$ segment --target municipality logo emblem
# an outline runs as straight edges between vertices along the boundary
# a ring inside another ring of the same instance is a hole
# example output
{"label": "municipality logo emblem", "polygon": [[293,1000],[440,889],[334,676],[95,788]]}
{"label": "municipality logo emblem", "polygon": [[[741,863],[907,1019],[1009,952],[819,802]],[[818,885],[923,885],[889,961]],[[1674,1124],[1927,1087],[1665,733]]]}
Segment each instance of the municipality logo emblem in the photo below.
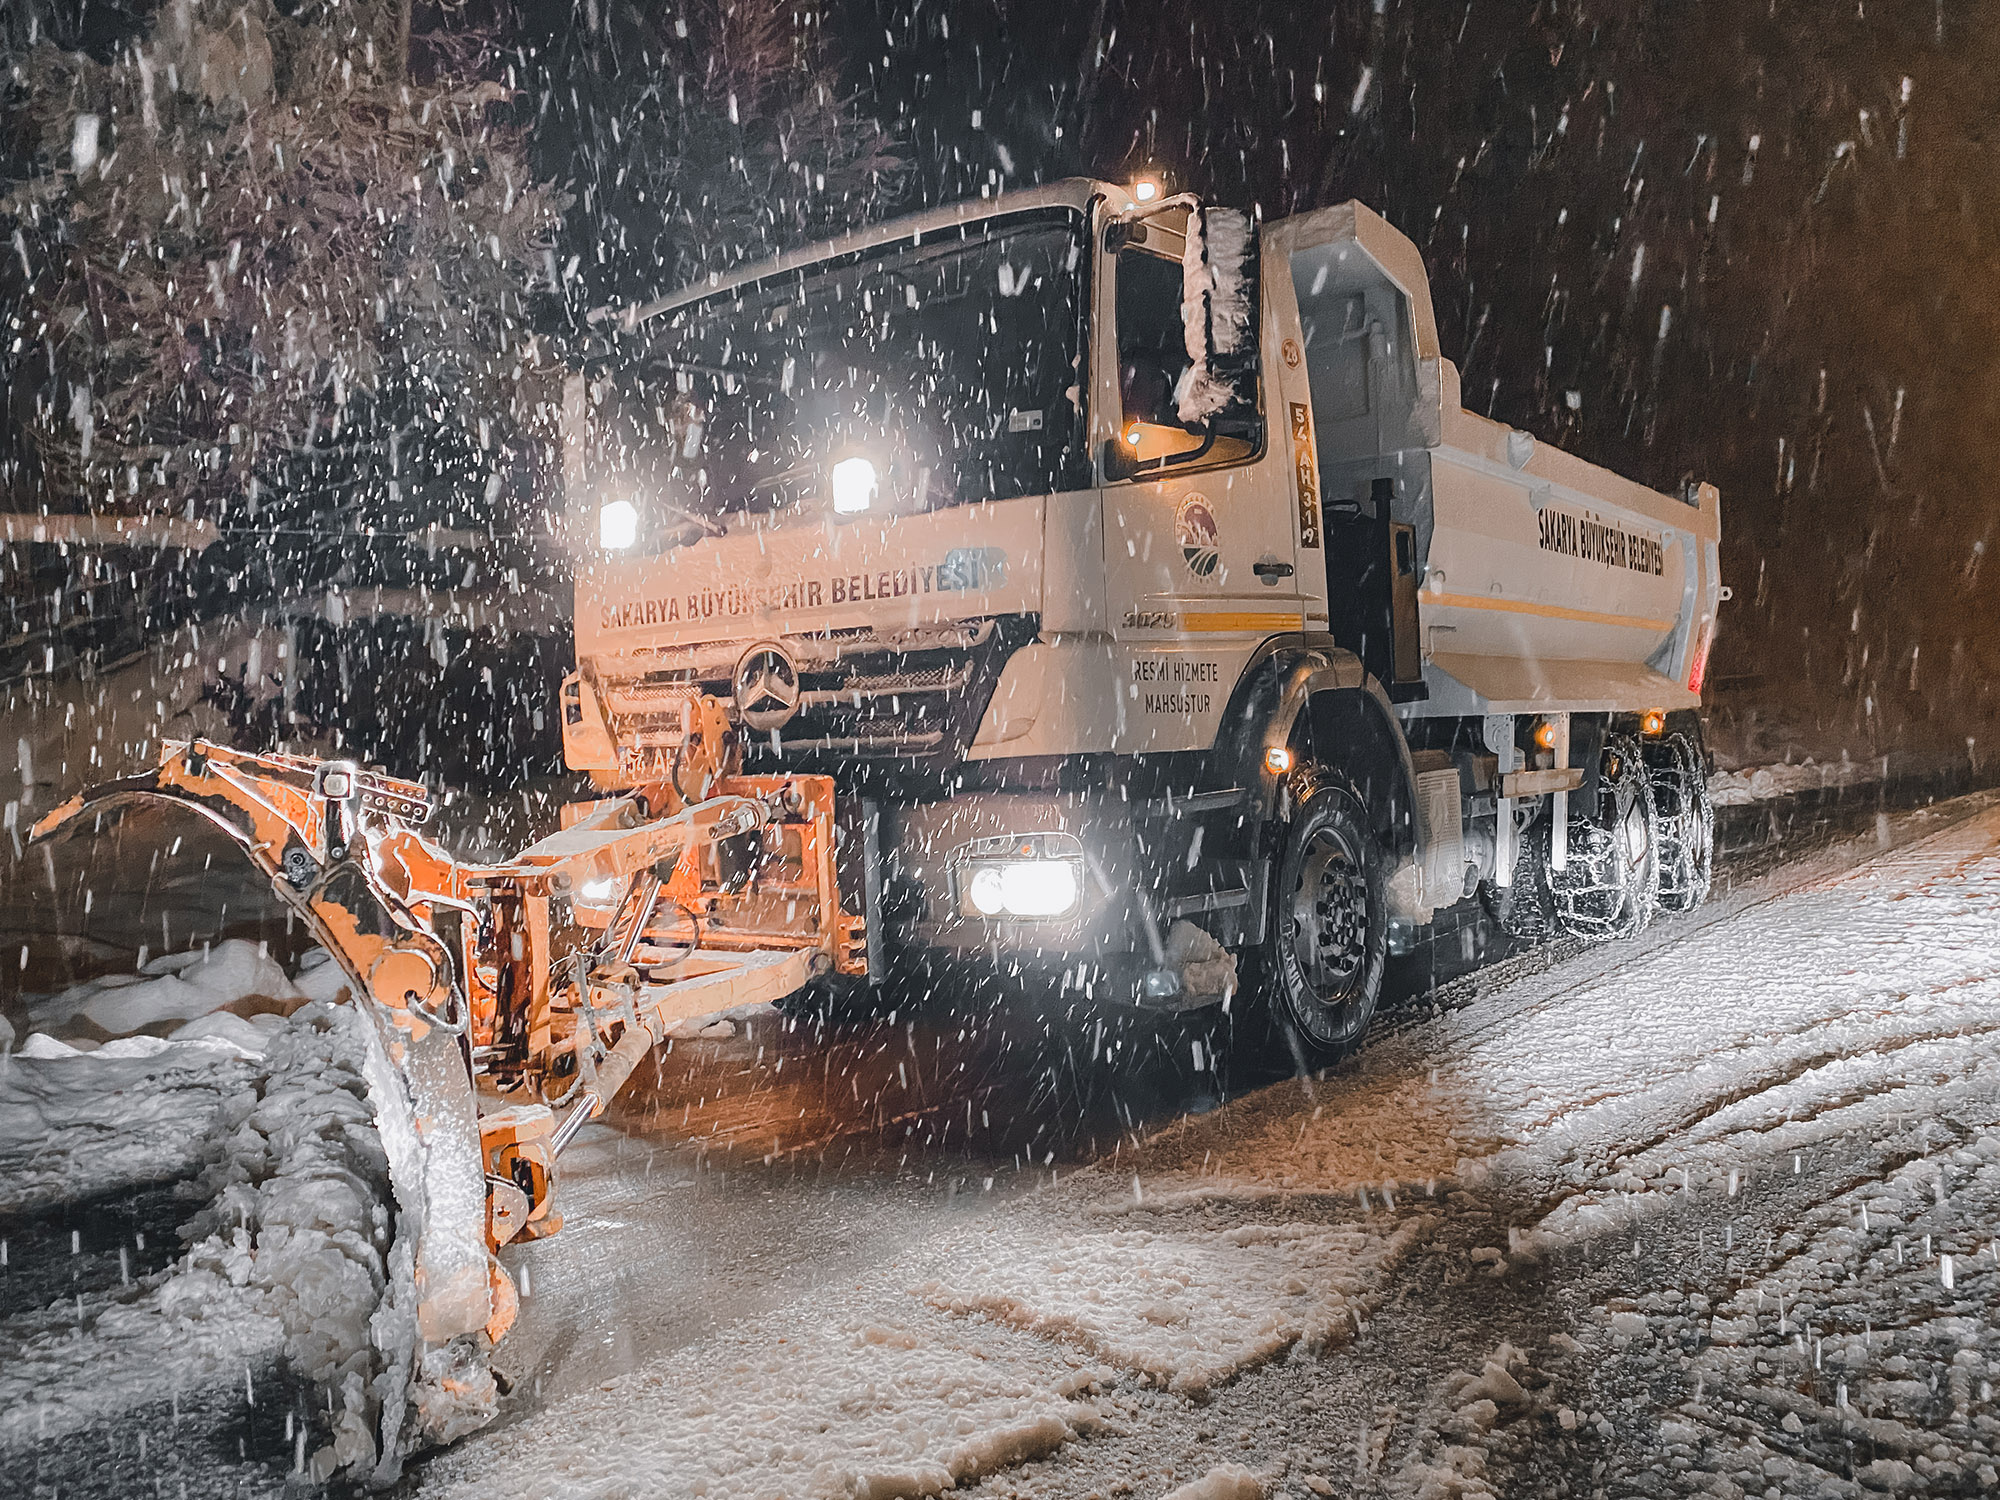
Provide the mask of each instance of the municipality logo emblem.
{"label": "municipality logo emblem", "polygon": [[1198,495],[1188,498],[1178,509],[1176,517],[1177,538],[1189,571],[1199,580],[1214,576],[1219,564],[1219,530],[1213,513],[1206,499]]}

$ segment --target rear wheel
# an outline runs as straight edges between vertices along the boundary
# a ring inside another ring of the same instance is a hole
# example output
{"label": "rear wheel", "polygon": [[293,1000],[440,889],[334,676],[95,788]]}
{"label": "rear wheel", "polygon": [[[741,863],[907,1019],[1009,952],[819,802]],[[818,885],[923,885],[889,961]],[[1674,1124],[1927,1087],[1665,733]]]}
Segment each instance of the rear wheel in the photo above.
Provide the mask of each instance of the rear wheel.
{"label": "rear wheel", "polygon": [[1648,747],[1644,756],[1650,776],[1658,819],[1659,904],[1664,911],[1679,912],[1691,911],[1705,901],[1713,883],[1714,813],[1707,786],[1703,756],[1692,736],[1678,732]]}
{"label": "rear wheel", "polygon": [[1632,936],[1647,926],[1659,903],[1658,819],[1650,780],[1637,740],[1621,735],[1606,739],[1600,760],[1597,816],[1571,816],[1568,826],[1568,850],[1563,870],[1550,869],[1549,888],[1560,928],[1570,935],[1591,940],[1608,940]]}
{"label": "rear wheel", "polygon": [[1518,832],[1510,885],[1501,888],[1487,881],[1481,885],[1481,897],[1488,914],[1508,936],[1523,943],[1540,943],[1557,934],[1557,921],[1548,886],[1548,822],[1542,817]]}
{"label": "rear wheel", "polygon": [[1388,931],[1384,862],[1361,800],[1348,785],[1306,771],[1295,786],[1296,798],[1273,885],[1262,968],[1274,1018],[1308,1064],[1328,1063],[1352,1048],[1364,1036],[1379,995],[1386,960]]}

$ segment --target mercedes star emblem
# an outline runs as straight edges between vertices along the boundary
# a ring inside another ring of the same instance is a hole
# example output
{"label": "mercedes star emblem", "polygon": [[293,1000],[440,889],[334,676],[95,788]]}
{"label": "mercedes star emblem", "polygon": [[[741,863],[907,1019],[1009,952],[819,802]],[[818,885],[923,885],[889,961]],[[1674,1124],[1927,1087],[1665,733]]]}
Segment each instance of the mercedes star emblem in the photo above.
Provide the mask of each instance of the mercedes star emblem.
{"label": "mercedes star emblem", "polygon": [[734,700],[742,722],[752,730],[769,731],[781,728],[797,714],[801,697],[801,679],[796,665],[785,649],[774,643],[759,643],[743,653],[733,673]]}

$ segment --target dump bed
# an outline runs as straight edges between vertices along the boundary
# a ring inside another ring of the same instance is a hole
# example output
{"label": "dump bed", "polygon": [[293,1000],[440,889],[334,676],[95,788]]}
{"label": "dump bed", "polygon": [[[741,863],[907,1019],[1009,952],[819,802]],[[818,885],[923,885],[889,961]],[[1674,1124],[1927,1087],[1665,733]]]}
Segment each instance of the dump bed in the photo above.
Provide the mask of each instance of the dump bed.
{"label": "dump bed", "polygon": [[1718,595],[1719,498],[1713,485],[1692,486],[1685,499],[1660,493],[1461,407],[1456,369],[1443,362],[1441,443],[1431,452],[1432,531],[1421,607],[1430,655],[1431,704],[1435,713],[1513,712],[1556,707],[1576,711],[1692,707],[1697,701]]}
{"label": "dump bed", "polygon": [[1712,485],[1692,485],[1683,496],[1660,493],[1463,408],[1457,369],[1441,356],[1424,263],[1412,242],[1362,204],[1350,203],[1274,223],[1265,231],[1266,277],[1280,322],[1295,314],[1301,337],[1282,357],[1308,371],[1321,494],[1327,510],[1330,588],[1341,590],[1340,518],[1375,519],[1378,500],[1414,538],[1413,556],[1391,562],[1411,572],[1424,692],[1405,695],[1409,716],[1546,711],[1614,711],[1695,705],[1721,586],[1718,574],[1719,498]]}

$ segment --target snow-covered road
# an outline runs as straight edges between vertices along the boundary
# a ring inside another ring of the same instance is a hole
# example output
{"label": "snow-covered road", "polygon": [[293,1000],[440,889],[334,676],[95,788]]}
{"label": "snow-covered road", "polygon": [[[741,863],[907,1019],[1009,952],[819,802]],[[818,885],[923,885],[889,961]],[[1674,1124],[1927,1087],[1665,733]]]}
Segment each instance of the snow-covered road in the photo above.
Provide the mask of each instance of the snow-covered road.
{"label": "snow-covered road", "polygon": [[[1463,979],[1429,1018],[1391,1017],[1368,1050],[1328,1076],[1276,1085],[1150,1135],[1134,1131],[1038,1191],[1007,1194],[944,1168],[880,1195],[800,1169],[739,1172],[730,1238],[703,1236],[704,1186],[635,1131],[595,1146],[625,1166],[572,1178],[574,1231],[529,1249],[534,1290],[516,1349],[523,1389],[511,1421],[429,1461],[412,1483],[425,1496],[912,1495],[983,1484],[990,1493],[1158,1495],[1206,1478],[1209,1494],[1992,1494],[1996,1486],[2000,1188],[2000,802],[1987,796],[1880,820],[1877,838],[1775,870],[1635,942],[1566,956],[1527,955]],[[579,1319],[621,1345],[576,1379]]]}

